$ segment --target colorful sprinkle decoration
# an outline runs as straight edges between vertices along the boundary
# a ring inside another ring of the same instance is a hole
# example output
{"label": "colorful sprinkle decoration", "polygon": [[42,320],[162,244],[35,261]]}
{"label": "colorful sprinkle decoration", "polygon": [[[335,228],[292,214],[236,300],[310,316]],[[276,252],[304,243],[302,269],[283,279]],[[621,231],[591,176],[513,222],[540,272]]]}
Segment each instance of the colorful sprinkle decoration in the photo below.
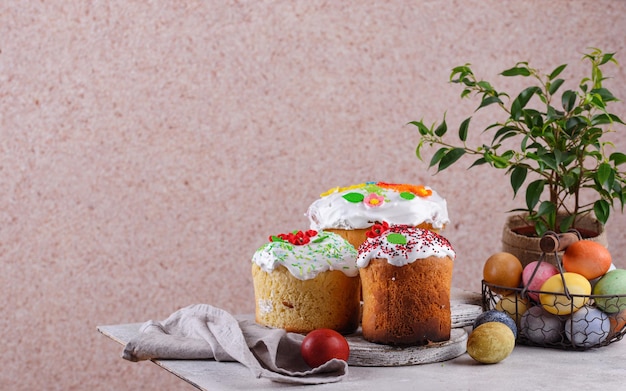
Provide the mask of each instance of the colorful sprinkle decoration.
{"label": "colorful sprinkle decoration", "polygon": [[328,190],[319,196],[324,197],[334,193],[350,191],[343,196],[343,198],[352,203],[365,202],[367,206],[372,206],[375,204],[368,203],[368,199],[360,192],[349,190],[364,190],[370,193],[369,198],[373,193],[381,197],[383,189],[393,190],[399,193],[401,198],[408,200],[412,200],[415,196],[424,197],[428,197],[432,195],[432,190],[428,189],[424,185],[397,184],[382,182],[368,182],[346,187],[336,187]]}

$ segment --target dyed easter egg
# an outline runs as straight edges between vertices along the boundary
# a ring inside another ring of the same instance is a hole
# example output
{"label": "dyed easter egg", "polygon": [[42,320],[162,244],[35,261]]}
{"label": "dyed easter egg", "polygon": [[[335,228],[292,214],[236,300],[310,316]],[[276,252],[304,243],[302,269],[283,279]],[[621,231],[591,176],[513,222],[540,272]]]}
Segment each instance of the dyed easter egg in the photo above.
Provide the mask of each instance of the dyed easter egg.
{"label": "dyed easter egg", "polygon": [[565,324],[565,334],[575,347],[591,347],[604,341],[608,337],[610,330],[610,321],[608,315],[597,308],[585,306],[573,314],[567,320]]}
{"label": "dyed easter egg", "polygon": [[506,325],[510,328],[513,333],[515,338],[517,338],[518,330],[516,325],[512,318],[507,314],[503,312],[496,310],[489,310],[482,313],[475,318],[473,325],[473,330],[484,323],[493,322],[500,322]]}
{"label": "dyed easter egg", "polygon": [[[554,292],[554,294],[550,293],[542,293],[538,296],[544,309],[553,314],[560,315],[566,315],[575,312],[586,304],[589,300],[589,296],[591,292],[591,284],[586,278],[579,274],[570,272],[565,272],[562,276],[558,274],[551,277],[543,284],[540,290],[544,292]],[[570,294],[572,298],[568,298],[565,294],[565,285]]]}
{"label": "dyed easter egg", "polygon": [[609,297],[603,298],[601,297],[595,298],[596,306],[607,313],[616,313],[626,309],[626,270],[622,269],[616,269],[606,273],[595,285],[593,289],[593,295],[619,295],[625,297]]}
{"label": "dyed easter egg", "polygon": [[619,333],[626,327],[626,310],[623,310],[618,313],[607,314],[609,318],[610,324],[610,332],[608,338],[612,338]]}
{"label": "dyed easter egg", "polygon": [[540,306],[533,306],[526,311],[522,316],[520,322],[520,334],[532,342],[541,345],[552,343],[557,343],[562,340],[563,322],[559,317],[546,311]]}
{"label": "dyed easter egg", "polygon": [[523,269],[522,278],[523,285],[530,291],[534,291],[536,292],[528,292],[528,295],[532,300],[539,301],[539,295],[536,291],[539,291],[546,280],[554,275],[559,274],[557,267],[550,263],[534,261],[530,263]]}
{"label": "dyed easter egg", "polygon": [[566,271],[577,273],[589,280],[591,280],[603,275],[608,271],[612,262],[612,258],[610,253],[607,248],[600,243],[588,240],[582,240],[573,243],[566,248],[562,257],[562,264]]}
{"label": "dyed easter egg", "polygon": [[469,336],[467,342],[467,352],[473,359],[481,363],[488,364],[492,364],[500,362],[510,355],[515,346],[515,338],[513,333],[509,327],[503,323],[499,322],[487,322],[474,329]]}
{"label": "dyed easter egg", "polygon": [[[497,285],[503,287],[517,288],[521,284],[523,267],[520,261],[515,255],[505,252],[502,252],[491,255],[486,261],[483,268],[483,278],[485,282],[491,285]],[[493,292],[505,295],[511,293],[512,290],[503,288],[491,287],[490,288]]]}
{"label": "dyed easter egg", "polygon": [[495,307],[496,310],[501,311],[505,313],[509,316],[515,321],[516,325],[519,325],[519,321],[523,313],[528,309],[529,305],[529,300],[520,296],[519,294],[514,293],[502,297],[496,304]]}

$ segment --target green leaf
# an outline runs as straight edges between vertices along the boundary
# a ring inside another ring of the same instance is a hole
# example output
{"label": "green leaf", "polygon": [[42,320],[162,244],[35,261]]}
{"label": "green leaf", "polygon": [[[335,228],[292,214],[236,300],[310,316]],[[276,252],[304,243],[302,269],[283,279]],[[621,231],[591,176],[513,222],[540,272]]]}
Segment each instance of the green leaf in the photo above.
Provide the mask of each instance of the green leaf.
{"label": "green leaf", "polygon": [[562,98],[562,105],[566,112],[568,112],[572,110],[574,106],[576,101],[576,96],[577,98],[575,91],[569,90],[567,90],[563,93]]}
{"label": "green leaf", "polygon": [[497,130],[493,137],[492,144],[502,141],[502,140],[515,135],[519,133],[519,129],[513,126],[502,126],[501,128]]}
{"label": "green leaf", "polygon": [[461,148],[452,148],[442,157],[438,167],[438,171],[441,171],[447,168],[451,165],[457,161],[465,154],[465,150]]}
{"label": "green leaf", "polygon": [[472,117],[469,117],[462,122],[459,128],[459,139],[464,142],[466,141],[468,132],[469,125],[471,118]]}
{"label": "green leaf", "polygon": [[543,201],[540,205],[537,211],[536,217],[540,217],[553,214],[556,212],[556,207],[553,202],[547,201]]}
{"label": "green leaf", "polygon": [[477,85],[485,91],[494,92],[496,91],[494,89],[489,82],[482,80],[477,83]]}
{"label": "green leaf", "polygon": [[408,123],[417,127],[420,134],[420,135],[424,136],[427,135],[431,133],[430,129],[425,125],[424,125],[423,121],[412,121]]}
{"label": "green leaf", "polygon": [[577,190],[577,186],[579,182],[580,176],[580,169],[572,169],[560,178],[563,185],[568,191],[568,193],[573,194]]}
{"label": "green leaf", "polygon": [[605,200],[597,200],[594,204],[594,213],[596,217],[602,224],[606,224],[610,214],[610,204]]}
{"label": "green leaf", "polygon": [[483,157],[480,158],[476,160],[471,164],[469,168],[473,168],[471,167],[482,165],[487,163],[486,159]]}
{"label": "green leaf", "polygon": [[560,224],[559,226],[560,232],[567,232],[572,226],[576,217],[575,215],[568,215],[562,219]]}
{"label": "green leaf", "polygon": [[608,113],[602,113],[600,114],[594,115],[591,119],[591,124],[593,125],[608,124],[617,123],[624,124],[624,122],[616,115]]}
{"label": "green leaf", "polygon": [[557,171],[558,169],[557,163],[553,153],[547,153],[549,154],[544,154],[539,156],[538,161],[544,164],[550,168],[552,170]]}
{"label": "green leaf", "polygon": [[526,179],[528,170],[524,167],[516,166],[512,171],[510,176],[510,180],[514,193],[514,197],[516,196],[519,189],[522,185]]}
{"label": "green leaf", "polygon": [[617,99],[608,89],[604,88],[600,88],[596,89],[592,89],[589,94],[596,94],[600,96],[604,102],[616,101]]}
{"label": "green leaf", "polygon": [[603,54],[602,58],[599,64],[600,65],[602,65],[608,62],[608,61],[612,61],[615,62],[615,59],[614,61],[613,57],[615,53],[607,53]]}
{"label": "green leaf", "polygon": [[441,124],[438,126],[437,127],[434,132],[436,136],[441,137],[447,132],[447,125],[445,120],[445,116],[444,114],[444,118]]}
{"label": "green leaf", "polygon": [[530,70],[526,67],[519,67],[517,66],[506,70],[501,73],[502,76],[508,76],[506,77],[515,76],[530,76],[531,74]]}
{"label": "green leaf", "polygon": [[615,166],[622,165],[620,164],[626,163],[626,154],[619,152],[615,152],[610,155],[609,160],[613,162]]}
{"label": "green leaf", "polygon": [[549,80],[554,80],[567,66],[567,64],[562,64],[553,70],[548,76]]}
{"label": "green leaf", "polygon": [[576,137],[581,129],[584,129],[587,124],[584,117],[579,116],[575,116],[568,119],[565,124],[565,129],[566,134],[570,136],[572,139]]}
{"label": "green leaf", "polygon": [[350,192],[352,193],[348,193],[342,196],[343,198],[352,203],[358,203],[363,201],[365,197],[364,196],[363,194],[354,192]]}
{"label": "green leaf", "polygon": [[543,191],[545,184],[546,184],[544,180],[537,180],[530,183],[527,188],[526,193],[526,203],[529,210],[533,210],[539,201]]}
{"label": "green leaf", "polygon": [[424,144],[423,145],[423,140],[420,140],[420,141],[417,146],[415,150],[415,154],[417,158],[421,161],[423,160],[421,154],[421,150]]}
{"label": "green leaf", "polygon": [[405,236],[401,234],[397,233],[389,233],[386,238],[389,243],[401,245],[405,245],[407,242],[407,240]]}
{"label": "green leaf", "polygon": [[479,106],[476,110],[476,111],[482,108],[490,105],[494,103],[498,103],[502,104],[502,101],[496,96],[485,96],[487,97],[483,97],[483,98],[480,105]]}
{"label": "green leaf", "polygon": [[438,164],[442,158],[447,152],[450,148],[442,147],[433,155],[429,164],[429,168],[434,166]]}
{"label": "green leaf", "polygon": [[613,186],[614,177],[615,173],[612,167],[607,163],[601,163],[597,169],[596,178],[602,187],[602,188],[610,190]]}
{"label": "green leaf", "polygon": [[532,96],[541,91],[539,87],[535,86],[531,86],[523,90],[517,97],[513,103],[518,102],[520,109],[525,107],[529,101],[532,97]]}
{"label": "green leaf", "polygon": [[553,95],[560,87],[563,84],[564,80],[562,79],[558,79],[556,80],[549,84],[548,94]]}
{"label": "green leaf", "polygon": [[545,232],[549,230],[549,227],[541,220],[536,220],[535,223],[535,231],[537,235],[537,236],[541,237]]}

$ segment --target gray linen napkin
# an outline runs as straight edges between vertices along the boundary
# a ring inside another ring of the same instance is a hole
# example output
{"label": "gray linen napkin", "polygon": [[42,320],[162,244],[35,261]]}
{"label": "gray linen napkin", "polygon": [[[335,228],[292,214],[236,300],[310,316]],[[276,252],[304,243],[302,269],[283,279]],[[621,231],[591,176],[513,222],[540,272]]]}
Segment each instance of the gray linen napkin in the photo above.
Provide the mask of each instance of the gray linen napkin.
{"label": "gray linen napkin", "polygon": [[263,327],[250,320],[236,318],[224,310],[205,304],[196,304],[180,309],[161,322],[151,320],[143,324],[138,335],[130,340],[124,348],[122,357],[130,361],[137,361],[151,359],[214,359],[218,361],[237,361],[249,368],[256,378],[264,377],[277,382],[303,384],[319,384],[339,381],[347,375],[348,367],[345,361],[334,359],[313,370],[305,363],[300,354],[300,346],[304,336],[294,333],[289,333],[283,330]]}

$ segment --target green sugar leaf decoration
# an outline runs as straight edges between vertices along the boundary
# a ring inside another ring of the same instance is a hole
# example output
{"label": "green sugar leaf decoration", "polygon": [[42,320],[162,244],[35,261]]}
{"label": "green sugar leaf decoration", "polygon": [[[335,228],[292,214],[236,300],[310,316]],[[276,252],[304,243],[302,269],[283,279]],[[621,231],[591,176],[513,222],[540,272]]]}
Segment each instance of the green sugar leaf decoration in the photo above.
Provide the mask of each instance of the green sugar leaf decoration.
{"label": "green sugar leaf decoration", "polygon": [[344,195],[343,194],[343,198],[352,203],[358,203],[363,201],[365,197],[363,194],[354,192],[352,192]]}
{"label": "green sugar leaf decoration", "polygon": [[271,242],[284,242],[286,241],[281,238],[277,236],[273,235],[271,237]]}
{"label": "green sugar leaf decoration", "polygon": [[411,200],[415,198],[415,194],[414,194],[410,192],[401,192],[400,195],[400,197],[407,200]]}
{"label": "green sugar leaf decoration", "polygon": [[314,241],[313,239],[312,243],[317,243],[321,242],[327,238],[329,236],[327,235],[318,235],[318,236]]}
{"label": "green sugar leaf decoration", "polygon": [[393,244],[404,245],[408,242],[407,241],[404,235],[397,233],[390,233],[387,237],[388,242]]}

